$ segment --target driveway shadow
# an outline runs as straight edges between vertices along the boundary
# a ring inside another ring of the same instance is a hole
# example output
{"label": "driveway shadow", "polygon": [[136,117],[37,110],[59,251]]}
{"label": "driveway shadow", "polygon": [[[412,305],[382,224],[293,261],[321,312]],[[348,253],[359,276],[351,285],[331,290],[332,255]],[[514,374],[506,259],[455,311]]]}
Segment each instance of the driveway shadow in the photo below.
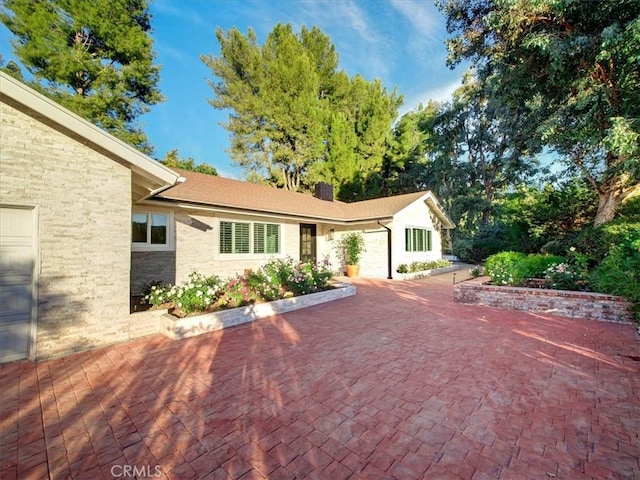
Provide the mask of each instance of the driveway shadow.
{"label": "driveway shadow", "polygon": [[401,282],[358,278],[356,296],[180,341],[172,341],[158,335],[36,364],[25,362],[0,366],[0,477],[5,478],[428,478],[632,478],[640,476],[640,361],[640,341],[631,326],[567,319],[453,303],[451,273],[446,277]]}

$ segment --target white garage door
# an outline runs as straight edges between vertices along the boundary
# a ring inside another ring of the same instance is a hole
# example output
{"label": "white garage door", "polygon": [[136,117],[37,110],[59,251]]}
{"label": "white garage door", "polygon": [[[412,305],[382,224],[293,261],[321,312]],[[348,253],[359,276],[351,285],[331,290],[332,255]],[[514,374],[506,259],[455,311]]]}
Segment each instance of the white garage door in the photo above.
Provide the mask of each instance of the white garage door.
{"label": "white garage door", "polygon": [[33,298],[33,281],[35,257],[35,243],[34,213],[33,209],[10,207],[0,207],[0,363],[27,358],[30,345]]}

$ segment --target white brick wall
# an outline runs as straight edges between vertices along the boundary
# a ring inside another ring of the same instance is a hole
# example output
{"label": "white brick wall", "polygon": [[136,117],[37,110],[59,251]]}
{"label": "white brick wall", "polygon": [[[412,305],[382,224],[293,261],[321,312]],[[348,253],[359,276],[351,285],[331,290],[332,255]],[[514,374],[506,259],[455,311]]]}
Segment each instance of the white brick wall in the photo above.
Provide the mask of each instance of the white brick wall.
{"label": "white brick wall", "polygon": [[131,178],[127,168],[45,124],[2,102],[0,113],[1,146],[0,151],[0,202],[34,205],[39,206],[39,233],[40,275],[36,354],[38,358],[62,354],[96,345],[122,340],[129,338],[129,297]]}

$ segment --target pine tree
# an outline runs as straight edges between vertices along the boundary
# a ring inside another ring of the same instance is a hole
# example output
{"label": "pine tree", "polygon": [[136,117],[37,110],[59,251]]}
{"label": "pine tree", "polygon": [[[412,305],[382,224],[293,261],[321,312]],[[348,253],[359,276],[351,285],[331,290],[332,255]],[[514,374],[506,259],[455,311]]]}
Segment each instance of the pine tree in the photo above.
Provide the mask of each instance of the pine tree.
{"label": "pine tree", "polygon": [[150,106],[163,100],[158,87],[160,66],[154,65],[153,41],[149,35],[151,29],[148,2],[143,0],[56,0],[4,0],[0,19],[15,36],[12,43],[16,56],[31,75],[30,85],[64,106],[130,144],[148,153],[152,151],[145,134],[134,122],[138,116],[148,111]]}

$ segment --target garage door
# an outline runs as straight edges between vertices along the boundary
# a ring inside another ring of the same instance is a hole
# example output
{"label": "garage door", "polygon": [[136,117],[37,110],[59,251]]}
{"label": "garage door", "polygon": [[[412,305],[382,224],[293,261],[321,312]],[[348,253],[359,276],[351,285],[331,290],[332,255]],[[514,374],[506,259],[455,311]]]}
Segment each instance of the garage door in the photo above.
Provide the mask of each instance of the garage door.
{"label": "garage door", "polygon": [[5,207],[0,207],[0,363],[27,358],[30,346],[33,297],[33,281],[35,257],[35,246],[34,210],[25,208]]}

